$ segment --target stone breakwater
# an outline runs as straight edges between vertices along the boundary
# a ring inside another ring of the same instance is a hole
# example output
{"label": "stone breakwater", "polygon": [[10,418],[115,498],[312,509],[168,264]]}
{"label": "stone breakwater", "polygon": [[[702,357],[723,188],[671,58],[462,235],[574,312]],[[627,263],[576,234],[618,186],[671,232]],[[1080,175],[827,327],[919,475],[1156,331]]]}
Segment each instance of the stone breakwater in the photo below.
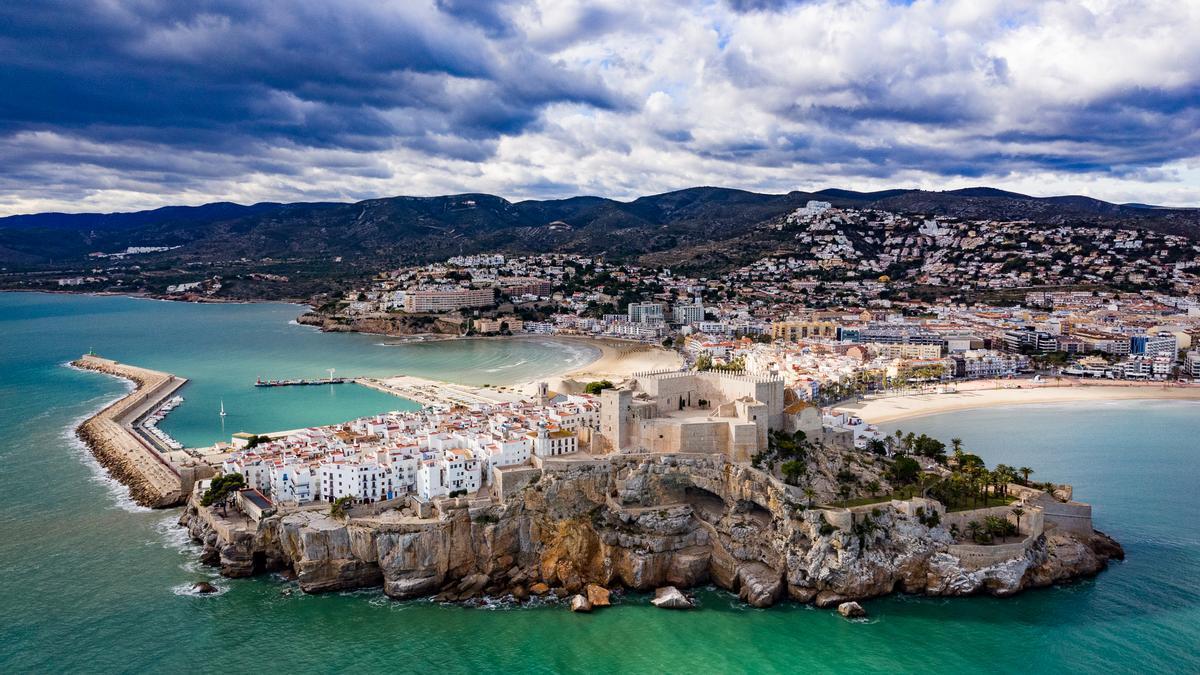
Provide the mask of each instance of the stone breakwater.
{"label": "stone breakwater", "polygon": [[1124,554],[1117,543],[1100,532],[1068,533],[1049,527],[1013,549],[998,548],[998,555],[972,555],[948,533],[907,502],[884,503],[860,512],[803,507],[784,485],[753,468],[708,455],[620,455],[585,461],[546,461],[540,469],[527,468],[498,480],[493,499],[441,501],[424,518],[409,509],[341,520],[316,507],[281,512],[254,522],[231,511],[227,518],[192,501],[180,521],[203,547],[202,559],[228,576],[246,576],[270,570],[291,570],[303,591],[314,592],[381,586],[387,595],[399,599],[435,595],[439,600],[462,601],[481,595],[523,598],[532,593],[576,594],[591,584],[645,591],[664,586],[691,587],[711,583],[733,592],[750,605],[764,607],[786,599],[827,607],[895,592],[947,596],[987,593],[1000,596],[1093,574]]}
{"label": "stone breakwater", "polygon": [[195,469],[181,471],[132,428],[139,418],[159,405],[188,381],[170,374],[136,367],[87,354],[71,364],[77,367],[120,377],[134,382],[136,386],[132,392],[111,404],[79,425],[76,431],[102,466],[117,480],[128,488],[132,499],[140,505],[153,508],[165,508],[184,504]]}

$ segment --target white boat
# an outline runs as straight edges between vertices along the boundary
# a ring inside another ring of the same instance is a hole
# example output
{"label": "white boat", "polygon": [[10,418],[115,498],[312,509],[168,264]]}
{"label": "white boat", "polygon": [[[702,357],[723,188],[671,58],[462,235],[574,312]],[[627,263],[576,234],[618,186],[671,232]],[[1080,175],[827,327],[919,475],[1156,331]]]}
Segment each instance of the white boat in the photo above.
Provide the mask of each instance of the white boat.
{"label": "white boat", "polygon": [[226,412],[223,405],[223,398],[221,401],[220,407],[220,411],[219,415],[222,417],[226,416]]}

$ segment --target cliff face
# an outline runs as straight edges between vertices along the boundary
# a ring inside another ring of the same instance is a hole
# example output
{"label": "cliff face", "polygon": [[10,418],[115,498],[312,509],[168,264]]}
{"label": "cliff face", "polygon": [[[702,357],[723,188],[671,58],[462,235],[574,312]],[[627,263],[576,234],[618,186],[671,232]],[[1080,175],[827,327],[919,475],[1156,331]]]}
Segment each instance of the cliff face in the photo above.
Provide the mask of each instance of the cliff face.
{"label": "cliff face", "polygon": [[548,463],[540,478],[498,504],[451,507],[435,518],[421,519],[396,513],[337,521],[316,510],[272,516],[242,530],[230,528],[213,514],[192,504],[181,519],[195,539],[205,544],[205,559],[230,576],[244,576],[267,569],[291,567],[304,591],[314,592],[382,585],[387,594],[400,599],[435,594],[446,600],[462,600],[478,594],[520,594],[539,583],[573,593],[590,583],[644,590],[666,585],[686,587],[712,583],[736,593],[753,606],[768,606],[784,598],[826,606],[898,591],[935,595],[1006,594],[1098,572],[1110,558],[1122,556],[1119,545],[1099,532],[1085,538],[1048,533],[1009,558],[980,565],[951,554],[953,541],[945,529],[923,525],[918,517],[887,504],[855,516],[806,508],[789,497],[785,487],[749,466],[730,464],[715,456],[615,456],[608,461]]}

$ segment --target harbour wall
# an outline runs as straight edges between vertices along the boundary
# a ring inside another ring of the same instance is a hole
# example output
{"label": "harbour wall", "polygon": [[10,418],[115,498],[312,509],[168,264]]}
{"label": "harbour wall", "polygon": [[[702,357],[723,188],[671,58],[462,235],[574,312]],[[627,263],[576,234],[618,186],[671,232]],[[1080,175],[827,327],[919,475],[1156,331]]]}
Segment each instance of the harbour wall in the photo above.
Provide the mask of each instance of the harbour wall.
{"label": "harbour wall", "polygon": [[85,355],[71,364],[79,368],[120,377],[135,382],[135,389],[82,423],[76,430],[101,465],[116,479],[130,489],[131,498],[140,505],[155,508],[166,508],[183,504],[195,481],[212,475],[211,468],[200,466],[179,467],[175,465],[155,447],[154,443],[136,431],[133,424],[155,409],[187,382],[186,378],[180,378],[170,374],[129,365],[91,355]]}

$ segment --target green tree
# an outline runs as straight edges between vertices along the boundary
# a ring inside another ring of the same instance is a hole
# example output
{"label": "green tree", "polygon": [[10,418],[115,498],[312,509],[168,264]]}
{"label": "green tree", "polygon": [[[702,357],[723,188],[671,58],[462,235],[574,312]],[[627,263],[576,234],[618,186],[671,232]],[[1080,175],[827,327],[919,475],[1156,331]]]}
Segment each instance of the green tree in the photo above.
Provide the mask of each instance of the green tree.
{"label": "green tree", "polygon": [[208,507],[219,503],[223,506],[230,495],[246,486],[242,473],[230,473],[217,476],[212,479],[209,487],[201,499],[201,506]]}
{"label": "green tree", "polygon": [[1022,476],[1025,483],[1028,484],[1029,480],[1029,476],[1034,473],[1034,470],[1028,467],[1022,467],[1017,470]]}
{"label": "green tree", "polygon": [[587,384],[584,389],[585,394],[594,395],[599,395],[602,390],[613,388],[613,383],[608,380],[601,380],[599,381],[594,381]]}
{"label": "green tree", "polygon": [[803,489],[803,493],[807,501],[807,505],[810,509],[813,504],[813,500],[815,499],[816,493],[814,489],[810,487],[806,487]]}
{"label": "green tree", "polygon": [[851,493],[851,489],[850,485],[845,483],[841,483],[838,488],[837,493],[843,503],[846,503],[849,499]]}
{"label": "green tree", "polygon": [[867,441],[866,448],[871,453],[882,456],[887,454],[887,445],[881,440],[877,438],[873,438]]}
{"label": "green tree", "polygon": [[352,499],[348,496],[343,496],[332,502],[330,506],[329,515],[338,519],[345,519],[352,504]]}
{"label": "green tree", "polygon": [[806,465],[802,461],[794,460],[790,460],[783,463],[780,468],[782,474],[786,483],[790,485],[797,485],[800,477],[804,475],[807,469]]}
{"label": "green tree", "polygon": [[895,459],[889,470],[889,474],[894,482],[902,484],[910,484],[916,482],[921,472],[919,463],[915,460],[909,457],[902,456]]}

